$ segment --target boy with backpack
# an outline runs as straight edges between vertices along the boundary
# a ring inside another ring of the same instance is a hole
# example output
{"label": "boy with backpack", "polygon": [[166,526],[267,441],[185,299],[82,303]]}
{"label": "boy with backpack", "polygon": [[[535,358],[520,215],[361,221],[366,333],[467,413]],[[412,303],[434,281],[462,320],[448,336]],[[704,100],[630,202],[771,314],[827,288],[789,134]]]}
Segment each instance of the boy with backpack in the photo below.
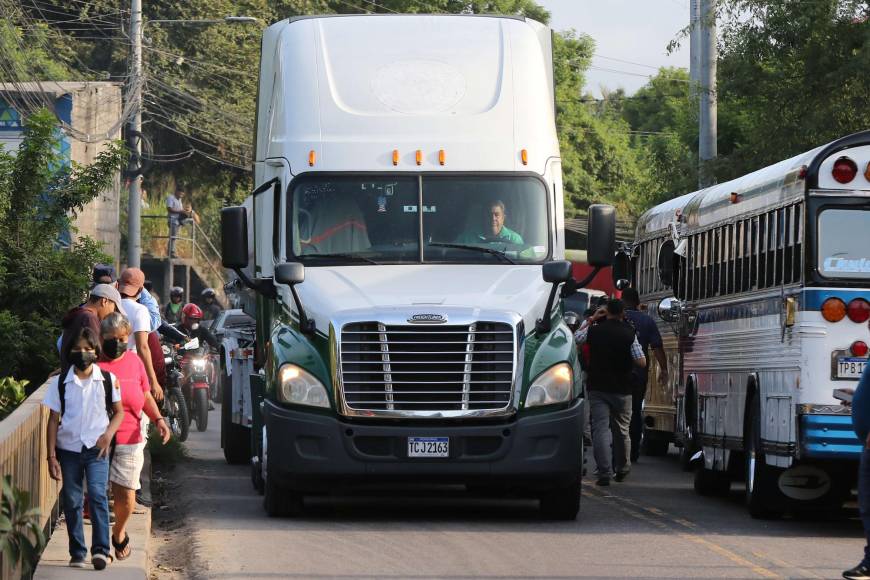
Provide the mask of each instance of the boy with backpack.
{"label": "boy with backpack", "polygon": [[95,364],[100,353],[100,337],[88,327],[83,327],[73,339],[69,353],[71,367],[65,376],[58,375],[52,378],[43,404],[51,410],[47,430],[47,441],[49,472],[52,478],[62,482],[61,496],[69,539],[70,567],[82,568],[86,565],[87,547],[85,543],[83,524],[83,479],[87,479],[92,527],[91,560],[95,570],[103,570],[112,560],[109,541],[109,511],[107,493],[110,448],[113,438],[123,419],[123,411],[119,381],[110,373],[104,372]]}

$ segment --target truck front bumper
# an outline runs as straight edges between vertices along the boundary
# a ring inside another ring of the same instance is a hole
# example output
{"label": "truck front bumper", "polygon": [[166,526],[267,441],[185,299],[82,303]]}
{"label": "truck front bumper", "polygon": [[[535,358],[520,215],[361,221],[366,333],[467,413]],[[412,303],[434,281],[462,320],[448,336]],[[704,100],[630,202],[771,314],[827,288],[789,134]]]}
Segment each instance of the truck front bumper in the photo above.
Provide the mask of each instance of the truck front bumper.
{"label": "truck front bumper", "polygon": [[[579,479],[582,468],[583,399],[565,409],[523,417],[506,422],[473,424],[409,422],[399,425],[386,423],[374,424],[343,421],[337,418],[285,408],[266,400],[264,408],[264,421],[267,437],[266,476],[299,491],[320,491],[331,488],[391,482],[493,484],[534,489],[544,489],[570,485]],[[448,437],[450,445],[449,458],[408,458],[407,437]]]}

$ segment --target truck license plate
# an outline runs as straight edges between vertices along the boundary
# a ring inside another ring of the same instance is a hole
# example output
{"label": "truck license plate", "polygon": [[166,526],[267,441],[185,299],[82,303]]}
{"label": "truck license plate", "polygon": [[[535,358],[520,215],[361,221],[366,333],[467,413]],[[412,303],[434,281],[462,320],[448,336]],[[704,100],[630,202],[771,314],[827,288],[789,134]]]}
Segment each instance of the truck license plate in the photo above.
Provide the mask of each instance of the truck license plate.
{"label": "truck license plate", "polygon": [[865,365],[868,360],[867,358],[847,357],[838,357],[837,362],[837,379],[859,379],[864,370]]}
{"label": "truck license plate", "polygon": [[445,437],[408,437],[408,457],[413,458],[417,457],[428,458],[432,457],[441,458],[445,458],[449,457],[449,438]]}

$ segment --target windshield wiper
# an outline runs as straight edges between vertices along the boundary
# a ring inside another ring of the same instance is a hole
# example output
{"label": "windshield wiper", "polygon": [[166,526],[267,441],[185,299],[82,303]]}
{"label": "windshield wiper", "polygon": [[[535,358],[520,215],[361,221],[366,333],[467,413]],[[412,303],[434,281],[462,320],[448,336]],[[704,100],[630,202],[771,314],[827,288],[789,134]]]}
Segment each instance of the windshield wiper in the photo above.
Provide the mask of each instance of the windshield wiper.
{"label": "windshield wiper", "polygon": [[311,254],[299,256],[303,260],[311,258],[326,259],[342,259],[357,262],[369,263],[370,264],[379,265],[379,263],[369,258],[357,254],[341,253],[330,253],[328,254]]}
{"label": "windshield wiper", "polygon": [[496,250],[491,248],[480,246],[462,244],[452,243],[447,243],[429,242],[428,246],[452,248],[465,249],[494,255],[506,262],[510,264],[516,264],[512,259],[508,257],[504,251]]}

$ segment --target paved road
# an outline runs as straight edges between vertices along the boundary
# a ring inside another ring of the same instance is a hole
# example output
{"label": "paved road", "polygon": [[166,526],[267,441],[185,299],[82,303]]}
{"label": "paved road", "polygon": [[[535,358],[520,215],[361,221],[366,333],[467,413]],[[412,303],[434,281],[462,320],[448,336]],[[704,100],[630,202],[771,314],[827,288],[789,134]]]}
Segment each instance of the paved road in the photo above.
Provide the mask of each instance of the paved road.
{"label": "paved road", "polygon": [[740,504],[742,489],[734,484],[730,498],[703,499],[693,494],[690,475],[679,471],[675,456],[642,459],[629,480],[603,491],[587,481],[579,520],[568,523],[539,521],[535,501],[472,499],[456,490],[386,492],[374,496],[333,498],[312,503],[310,513],[300,519],[269,519],[262,510],[262,499],[251,489],[248,468],[225,465],[219,448],[219,410],[212,412],[207,433],[192,432],[187,445],[194,458],[172,475],[184,492],[171,510],[187,510],[186,525],[174,533],[188,544],[191,561],[180,575],[193,578],[454,578],[839,578],[842,570],[858,562],[863,545],[861,528],[857,520],[789,520],[766,522],[750,520]]}

